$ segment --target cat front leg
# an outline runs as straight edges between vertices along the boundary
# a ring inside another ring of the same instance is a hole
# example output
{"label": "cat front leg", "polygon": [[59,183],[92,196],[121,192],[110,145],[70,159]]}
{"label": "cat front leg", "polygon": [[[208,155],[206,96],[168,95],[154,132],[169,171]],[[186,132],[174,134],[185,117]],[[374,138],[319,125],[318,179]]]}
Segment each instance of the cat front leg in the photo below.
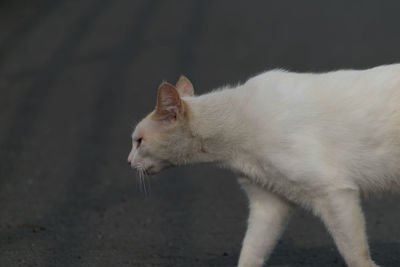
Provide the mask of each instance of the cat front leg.
{"label": "cat front leg", "polygon": [[313,209],[316,214],[321,217],[333,238],[337,246],[339,251],[344,258],[349,267],[379,267],[371,260],[366,234],[364,217],[360,206],[359,193],[354,190],[336,190],[314,200],[313,205]]}
{"label": "cat front leg", "polygon": [[275,194],[264,189],[257,185],[252,183],[249,179],[243,178],[239,178],[239,182],[247,194],[249,201],[250,212],[248,222],[248,226],[241,250],[238,267],[261,267],[264,263],[271,253],[277,241],[286,225],[292,206],[289,202]]}

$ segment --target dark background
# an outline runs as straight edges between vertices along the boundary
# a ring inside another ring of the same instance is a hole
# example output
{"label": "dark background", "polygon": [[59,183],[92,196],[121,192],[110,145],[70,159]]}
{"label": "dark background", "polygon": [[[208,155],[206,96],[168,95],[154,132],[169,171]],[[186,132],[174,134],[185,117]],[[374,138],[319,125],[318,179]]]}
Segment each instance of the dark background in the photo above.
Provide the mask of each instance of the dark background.
{"label": "dark background", "polygon": [[[297,71],[325,71],[343,68],[363,68],[400,61],[400,1],[204,1],[54,0],[0,0],[0,266],[100,266],[233,266],[237,261],[246,224],[247,201],[231,173],[209,166],[199,166],[168,170],[150,179],[151,192],[147,198],[139,189],[136,175],[125,163],[131,145],[130,134],[135,123],[154,107],[157,86],[163,79],[174,83],[182,72],[193,81],[198,95],[228,83],[242,82],[252,75],[274,67]],[[270,266],[343,266],[343,262],[320,221],[304,211],[297,211],[270,261]],[[399,196],[387,196],[364,202],[372,253],[377,262],[386,267],[400,266]]]}

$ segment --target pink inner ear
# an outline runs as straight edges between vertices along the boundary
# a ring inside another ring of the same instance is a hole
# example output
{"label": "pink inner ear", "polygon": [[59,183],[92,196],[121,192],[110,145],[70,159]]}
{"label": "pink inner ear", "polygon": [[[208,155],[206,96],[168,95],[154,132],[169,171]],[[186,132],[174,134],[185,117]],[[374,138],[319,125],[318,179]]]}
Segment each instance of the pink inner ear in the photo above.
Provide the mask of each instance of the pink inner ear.
{"label": "pink inner ear", "polygon": [[158,91],[157,104],[156,111],[157,117],[161,118],[166,119],[176,118],[178,114],[182,112],[182,103],[178,93],[174,86],[168,83],[164,82],[160,85]]}
{"label": "pink inner ear", "polygon": [[193,96],[194,94],[194,89],[192,84],[189,79],[182,75],[176,84],[176,88],[178,92],[181,97],[188,96]]}

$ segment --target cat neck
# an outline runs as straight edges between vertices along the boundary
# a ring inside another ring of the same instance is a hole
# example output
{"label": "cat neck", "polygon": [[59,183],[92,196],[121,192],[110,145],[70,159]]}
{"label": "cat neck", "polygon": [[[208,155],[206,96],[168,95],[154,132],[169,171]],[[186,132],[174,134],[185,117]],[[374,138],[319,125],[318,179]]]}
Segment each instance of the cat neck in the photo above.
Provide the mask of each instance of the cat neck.
{"label": "cat neck", "polygon": [[244,108],[246,96],[243,86],[233,88],[227,88],[199,96],[184,98],[190,109],[189,123],[194,137],[198,139],[199,148],[195,156],[193,155],[193,163],[198,162],[214,162],[222,164],[228,164],[247,149],[250,136],[250,129],[245,115]]}

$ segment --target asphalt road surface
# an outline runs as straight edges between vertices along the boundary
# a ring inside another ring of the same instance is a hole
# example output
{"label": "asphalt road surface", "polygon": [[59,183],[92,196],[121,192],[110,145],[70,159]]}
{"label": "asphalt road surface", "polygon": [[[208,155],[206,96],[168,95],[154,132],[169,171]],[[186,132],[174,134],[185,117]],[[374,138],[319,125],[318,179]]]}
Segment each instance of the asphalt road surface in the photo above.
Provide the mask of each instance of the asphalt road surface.
{"label": "asphalt road surface", "polygon": [[[237,261],[246,224],[247,200],[230,172],[205,165],[168,170],[149,180],[151,192],[146,196],[139,188],[136,175],[125,163],[130,147],[130,133],[134,124],[155,106],[156,87],[163,79],[174,83],[182,72],[193,81],[198,95],[225,84],[235,84],[267,69],[283,68],[295,71],[325,71],[343,68],[363,68],[400,61],[400,1],[212,1],[48,0],[0,0],[0,267],[24,266],[56,267],[163,266],[234,266]],[[345,266],[321,222],[309,213],[299,210],[294,215],[272,257],[269,266],[320,267]],[[372,253],[377,262],[386,267],[400,267],[400,196],[392,195],[364,201]]]}

